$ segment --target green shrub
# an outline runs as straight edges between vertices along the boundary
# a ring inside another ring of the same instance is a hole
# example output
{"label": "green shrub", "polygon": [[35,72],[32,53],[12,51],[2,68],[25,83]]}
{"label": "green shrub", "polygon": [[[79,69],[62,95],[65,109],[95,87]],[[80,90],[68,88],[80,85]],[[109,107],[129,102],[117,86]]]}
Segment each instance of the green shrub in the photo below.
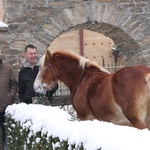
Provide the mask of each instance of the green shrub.
{"label": "green shrub", "polygon": [[[7,141],[7,145],[10,150],[54,150],[52,149],[59,150],[67,150],[68,148],[73,150],[75,149],[82,150],[84,149],[83,145],[76,147],[75,148],[75,144],[71,145],[69,145],[67,141],[61,141],[60,142],[59,137],[51,137],[53,136],[48,137],[47,134],[44,134],[40,131],[34,134],[32,130],[30,130],[30,126],[27,127],[23,125],[26,123],[26,122],[22,123],[18,121],[16,121],[10,116],[12,115],[7,114],[6,117],[6,125]],[[32,121],[30,120],[27,120],[28,123],[30,121],[30,122],[32,126]]]}

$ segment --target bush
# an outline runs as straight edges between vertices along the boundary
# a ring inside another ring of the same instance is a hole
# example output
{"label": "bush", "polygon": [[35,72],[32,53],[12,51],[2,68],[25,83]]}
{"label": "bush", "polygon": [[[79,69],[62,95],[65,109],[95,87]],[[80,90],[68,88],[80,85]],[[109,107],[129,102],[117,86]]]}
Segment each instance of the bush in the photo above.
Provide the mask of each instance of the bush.
{"label": "bush", "polygon": [[[59,150],[65,150],[69,149],[74,150],[72,149],[84,150],[83,145],[79,146],[75,146],[75,144],[71,145],[69,145],[67,141],[62,140],[62,141],[57,137],[50,136],[50,138],[47,134],[44,134],[41,132],[42,130],[36,133],[33,132],[30,128],[32,124],[32,120],[27,120],[26,122],[22,123],[13,119],[11,115],[7,113],[6,116],[6,125],[7,141],[7,145],[10,150],[54,150],[52,149]],[[26,123],[30,124],[27,128]]]}

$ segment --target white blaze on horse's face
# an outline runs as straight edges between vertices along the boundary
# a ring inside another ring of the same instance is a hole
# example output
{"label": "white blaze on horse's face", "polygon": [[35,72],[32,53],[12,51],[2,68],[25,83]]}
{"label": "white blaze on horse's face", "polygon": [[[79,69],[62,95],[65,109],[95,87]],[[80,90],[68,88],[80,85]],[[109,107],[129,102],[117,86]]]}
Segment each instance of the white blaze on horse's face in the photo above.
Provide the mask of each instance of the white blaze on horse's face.
{"label": "white blaze on horse's face", "polygon": [[45,94],[47,90],[51,90],[54,86],[56,84],[52,81],[51,80],[50,85],[47,84],[43,82],[43,79],[41,75],[40,70],[35,80],[34,84],[34,88],[35,92],[40,93],[44,93]]}
{"label": "white blaze on horse's face", "polygon": [[40,73],[40,71],[36,77],[34,84],[34,88],[35,92],[40,93],[46,93],[46,92],[43,85],[42,80],[43,80],[41,74]]}

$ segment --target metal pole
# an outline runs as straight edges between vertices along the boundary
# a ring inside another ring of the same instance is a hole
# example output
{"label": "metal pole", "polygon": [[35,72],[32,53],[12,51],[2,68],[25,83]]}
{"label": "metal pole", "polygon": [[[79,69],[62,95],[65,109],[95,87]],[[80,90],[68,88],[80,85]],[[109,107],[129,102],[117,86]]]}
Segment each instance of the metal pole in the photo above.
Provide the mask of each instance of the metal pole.
{"label": "metal pole", "polygon": [[105,67],[105,63],[104,56],[101,56],[102,60],[102,64],[104,68]]}

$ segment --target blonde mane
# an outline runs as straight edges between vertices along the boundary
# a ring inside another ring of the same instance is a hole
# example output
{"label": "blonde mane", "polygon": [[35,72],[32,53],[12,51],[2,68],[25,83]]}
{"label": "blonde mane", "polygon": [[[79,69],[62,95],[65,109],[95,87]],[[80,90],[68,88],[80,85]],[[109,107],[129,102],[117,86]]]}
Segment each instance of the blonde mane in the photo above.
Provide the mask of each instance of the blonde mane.
{"label": "blonde mane", "polygon": [[45,58],[45,53],[40,59],[39,64],[41,70],[44,66]]}
{"label": "blonde mane", "polygon": [[[99,65],[95,62],[89,61],[91,60],[84,58],[86,57],[81,56],[78,54],[72,51],[66,50],[60,50],[52,51],[48,50],[50,51],[52,55],[57,54],[67,55],[68,56],[72,58],[73,59],[77,60],[79,62],[79,66],[83,69],[85,66],[85,65],[89,66],[93,66],[97,68],[103,72],[110,73],[110,72],[101,66]],[[45,57],[45,53],[41,58],[39,64],[40,64],[40,68],[43,68],[44,67]]]}

